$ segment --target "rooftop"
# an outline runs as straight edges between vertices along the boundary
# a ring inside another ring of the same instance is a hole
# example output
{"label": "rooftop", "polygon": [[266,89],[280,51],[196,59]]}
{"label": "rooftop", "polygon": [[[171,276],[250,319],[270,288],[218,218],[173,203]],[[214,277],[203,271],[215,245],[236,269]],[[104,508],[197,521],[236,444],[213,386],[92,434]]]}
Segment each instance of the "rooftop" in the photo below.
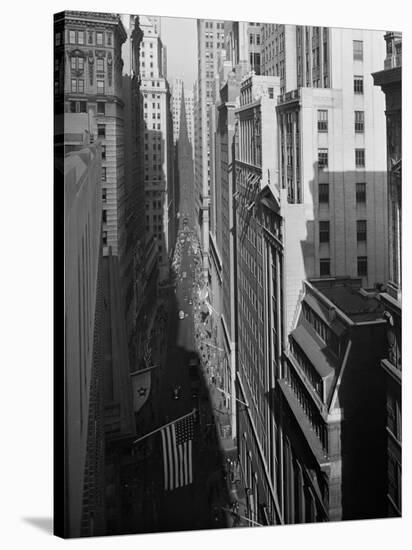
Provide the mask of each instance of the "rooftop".
{"label": "rooftop", "polygon": [[373,321],[382,319],[384,310],[383,306],[377,298],[371,295],[363,295],[360,291],[360,286],[357,285],[358,280],[352,279],[340,281],[336,279],[310,281],[313,286],[331,302],[343,313],[355,323]]}

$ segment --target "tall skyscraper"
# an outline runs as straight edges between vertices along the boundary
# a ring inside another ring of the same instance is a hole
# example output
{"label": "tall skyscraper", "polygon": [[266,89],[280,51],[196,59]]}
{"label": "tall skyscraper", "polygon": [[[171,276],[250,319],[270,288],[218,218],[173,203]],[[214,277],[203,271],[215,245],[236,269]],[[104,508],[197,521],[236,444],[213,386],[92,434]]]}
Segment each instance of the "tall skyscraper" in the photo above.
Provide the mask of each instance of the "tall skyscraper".
{"label": "tall skyscraper", "polygon": [[244,22],[230,21],[225,23],[225,40],[226,60],[230,61],[234,69],[238,66],[243,66],[242,72],[253,71],[256,75],[261,75],[261,24],[253,22]]}
{"label": "tall skyscraper", "polygon": [[[296,27],[295,30],[279,25],[269,37],[267,28],[262,28],[262,46],[265,57],[271,54],[278,69],[282,91],[276,104],[279,129],[279,175],[281,188],[287,189],[287,203],[284,210],[286,247],[290,252],[285,264],[288,284],[285,299],[288,331],[293,323],[302,280],[309,277],[328,276],[362,276],[364,286],[369,287],[384,282],[387,277],[387,244],[384,236],[387,230],[386,195],[386,173],[384,163],[385,124],[382,115],[382,97],[376,91],[367,75],[383,62],[384,51],[380,43],[380,33],[373,31]],[[313,44],[309,66],[312,76],[299,81],[303,60],[299,52],[307,52],[308,43]],[[300,82],[303,87],[285,88]]]}
{"label": "tall skyscraper", "polygon": [[280,450],[278,436],[278,422],[275,417],[274,382],[279,371],[281,354],[283,269],[283,221],[281,215],[276,177],[278,162],[276,154],[278,137],[275,115],[276,100],[279,92],[279,77],[250,75],[245,77],[241,83],[239,103],[235,111],[237,120],[235,139],[235,245],[236,335],[237,442],[243,482],[248,491],[250,519],[261,524],[277,524],[283,521],[280,492],[282,484],[279,463]]}
{"label": "tall skyscraper", "polygon": [[169,86],[165,76],[165,61],[164,48],[160,39],[158,25],[147,17],[142,16],[139,23],[145,35],[141,46],[140,68],[142,80],[141,88],[143,97],[144,126],[143,131],[144,157],[144,175],[146,199],[146,229],[154,235],[157,240],[159,257],[159,276],[161,280],[167,279],[169,275],[169,257],[173,249],[175,236],[174,213],[173,156],[173,133]]}
{"label": "tall skyscraper", "polygon": [[64,259],[66,268],[65,285],[65,343],[64,366],[65,373],[64,412],[64,501],[65,511],[64,534],[71,537],[104,534],[105,519],[104,506],[104,470],[103,381],[103,370],[100,328],[102,321],[102,268],[101,223],[102,202],[101,191],[101,154],[99,145],[84,145],[64,156],[64,226],[65,246]]}
{"label": "tall skyscraper", "polygon": [[[127,406],[130,389],[124,289],[128,288],[131,256],[127,251],[126,201],[124,154],[124,106],[122,94],[121,47],[128,36],[118,14],[110,14],[66,11],[55,16],[55,52],[56,148],[62,145],[66,154],[74,153],[94,142],[98,144],[92,156],[98,154],[98,171],[92,169],[97,163],[85,151],[64,160],[64,171],[72,166],[71,179],[64,187],[72,189],[77,177],[77,187],[83,180],[83,169],[93,177],[80,195],[66,197],[67,221],[68,232],[65,237],[66,264],[77,270],[76,282],[67,290],[66,346],[69,354],[65,365],[66,383],[65,388],[72,402],[77,420],[66,410],[68,426],[65,434],[68,454],[68,469],[77,468],[77,481],[84,486],[83,503],[78,501],[82,493],[72,488],[73,476],[69,482],[66,532],[71,535],[103,533],[105,518],[103,508],[104,491],[103,486],[108,464],[101,465],[105,444],[113,434],[131,432],[135,429],[132,409]],[[116,280],[116,311],[113,310],[113,294],[109,289],[111,278]],[[120,339],[103,337],[113,333],[113,327],[125,337]],[[81,240],[71,245],[73,238],[83,226],[84,231]],[[98,272],[98,283],[96,279],[96,254],[102,254]],[[91,364],[92,350],[98,350],[98,359]],[[75,431],[80,429],[80,441],[76,441]],[[109,382],[111,375],[117,382],[111,386]],[[77,361],[73,354],[76,349],[80,352]],[[95,321],[98,325],[94,336],[93,329]],[[96,301],[96,294],[102,298]]]}
{"label": "tall skyscraper", "polygon": [[400,516],[402,507],[401,487],[402,473],[402,417],[401,413],[402,351],[401,327],[402,323],[402,282],[401,259],[402,235],[402,113],[402,34],[397,32],[389,32],[385,34],[386,56],[383,69],[373,74],[375,86],[380,86],[385,96],[386,107],[387,147],[389,252],[389,279],[386,286],[386,291],[381,293],[380,298],[385,310],[387,322],[387,335],[388,349],[381,363],[386,378],[387,410],[387,508],[390,516]]}
{"label": "tall skyscraper", "polygon": [[260,24],[251,22],[225,22],[225,51],[221,54],[215,81],[214,103],[210,106],[210,141],[212,154],[210,158],[210,179],[209,266],[210,298],[214,311],[212,315],[214,322],[216,338],[213,343],[220,349],[219,372],[225,397],[224,402],[230,419],[231,437],[236,438],[236,408],[235,393],[236,371],[236,281],[235,248],[236,242],[234,207],[235,180],[233,143],[235,134],[235,110],[238,105],[242,77],[251,71],[260,74]]}
{"label": "tall skyscraper", "polygon": [[218,70],[218,64],[221,52],[224,48],[224,22],[208,20],[197,20],[198,57],[197,97],[195,99],[197,110],[195,117],[196,124],[195,133],[197,137],[195,137],[195,202],[196,216],[198,220],[198,228],[203,257],[203,271],[206,278],[208,267],[209,237],[209,203],[210,181],[210,129],[209,110],[215,99],[215,76]]}

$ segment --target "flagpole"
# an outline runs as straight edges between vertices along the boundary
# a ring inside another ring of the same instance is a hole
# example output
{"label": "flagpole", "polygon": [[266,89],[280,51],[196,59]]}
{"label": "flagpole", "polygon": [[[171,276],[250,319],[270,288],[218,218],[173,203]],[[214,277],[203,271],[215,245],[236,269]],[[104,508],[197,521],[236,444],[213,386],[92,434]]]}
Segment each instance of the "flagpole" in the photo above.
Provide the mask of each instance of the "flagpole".
{"label": "flagpole", "polygon": [[194,408],[191,412],[178,418],[173,421],[166,424],[156,429],[133,441],[132,444],[133,445],[141,441],[169,426],[177,422],[178,421],[190,416],[194,414],[196,410],[196,408]]}

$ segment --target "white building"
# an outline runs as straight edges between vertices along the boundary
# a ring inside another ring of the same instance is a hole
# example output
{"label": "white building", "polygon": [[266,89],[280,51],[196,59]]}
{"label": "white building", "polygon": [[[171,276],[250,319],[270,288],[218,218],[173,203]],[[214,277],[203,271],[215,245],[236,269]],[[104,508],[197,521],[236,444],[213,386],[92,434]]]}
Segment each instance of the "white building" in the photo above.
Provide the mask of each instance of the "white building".
{"label": "white building", "polygon": [[363,286],[370,287],[387,280],[387,200],[385,150],[386,136],[383,95],[374,88],[371,73],[382,66],[385,54],[381,31],[275,25],[265,25],[262,29],[263,70],[279,75],[281,92],[277,104],[277,114],[279,153],[279,187],[288,191],[282,205],[282,212],[285,222],[285,280],[288,286],[285,290],[286,326],[290,330],[296,317],[298,298],[303,280],[312,277],[362,277]]}

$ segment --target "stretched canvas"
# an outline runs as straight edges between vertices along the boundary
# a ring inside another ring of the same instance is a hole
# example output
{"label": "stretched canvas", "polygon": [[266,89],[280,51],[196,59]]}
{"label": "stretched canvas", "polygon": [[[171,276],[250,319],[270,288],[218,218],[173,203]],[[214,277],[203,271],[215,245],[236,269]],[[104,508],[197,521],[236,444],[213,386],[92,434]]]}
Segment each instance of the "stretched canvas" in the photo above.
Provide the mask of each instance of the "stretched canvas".
{"label": "stretched canvas", "polygon": [[55,534],[63,538],[262,526],[393,517],[401,516],[401,111],[402,36],[400,32],[282,24],[74,11],[64,11],[54,16],[54,108],[56,265],[64,270],[64,300],[57,318],[64,319],[63,354],[55,353]]}

